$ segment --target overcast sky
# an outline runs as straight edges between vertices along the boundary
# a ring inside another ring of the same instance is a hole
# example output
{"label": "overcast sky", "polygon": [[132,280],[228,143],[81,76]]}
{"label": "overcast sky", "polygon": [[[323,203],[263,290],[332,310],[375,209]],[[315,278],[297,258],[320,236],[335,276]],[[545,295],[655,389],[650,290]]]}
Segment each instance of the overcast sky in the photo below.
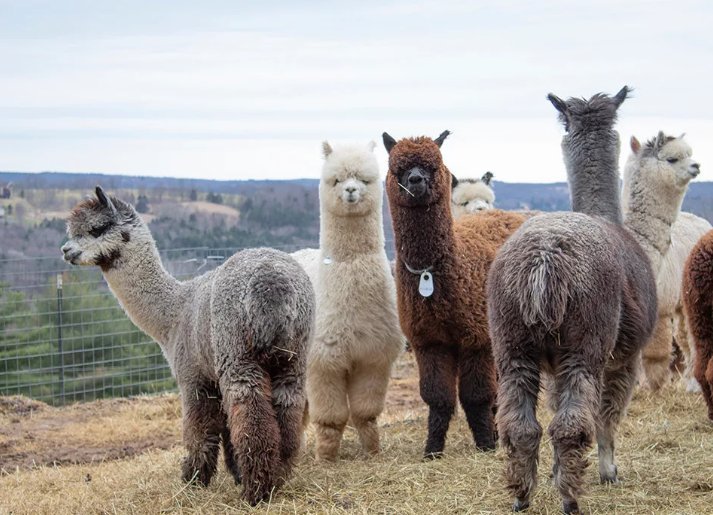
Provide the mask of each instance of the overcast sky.
{"label": "overcast sky", "polygon": [[[379,136],[386,130],[396,138],[453,131],[443,148],[446,163],[457,176],[478,176],[490,169],[502,181],[547,182],[566,179],[559,146],[562,129],[545,95],[551,91],[560,96],[588,96],[599,91],[614,93],[627,83],[636,90],[620,110],[619,132],[626,142],[632,134],[647,140],[660,129],[675,134],[685,132],[702,167],[701,180],[713,180],[713,1],[589,1],[371,1],[348,2],[127,0],[0,0],[0,170],[36,171],[51,170],[226,179],[318,177],[321,168],[320,141],[377,141],[383,174],[387,158]],[[628,153],[628,144],[623,144],[622,161]]]}

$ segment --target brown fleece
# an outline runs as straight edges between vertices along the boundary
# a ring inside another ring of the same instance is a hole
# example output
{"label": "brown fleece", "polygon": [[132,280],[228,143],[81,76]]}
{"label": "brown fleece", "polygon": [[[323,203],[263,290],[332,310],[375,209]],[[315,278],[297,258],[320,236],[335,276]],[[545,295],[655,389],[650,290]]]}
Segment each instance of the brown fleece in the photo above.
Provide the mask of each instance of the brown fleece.
{"label": "brown fleece", "polygon": [[709,419],[713,420],[713,229],[700,239],[691,252],[685,264],[682,287],[682,297],[684,308],[688,321],[689,330],[694,340],[696,351],[694,366],[694,375],[701,387],[703,396],[707,405]]}
{"label": "brown fleece", "polygon": [[[495,447],[493,412],[496,393],[496,377],[488,331],[485,287],[488,270],[498,248],[526,219],[526,215],[496,210],[465,216],[454,223],[451,213],[451,174],[443,163],[439,146],[429,137],[402,139],[391,148],[386,186],[396,242],[396,275],[398,308],[401,328],[413,347],[419,367],[421,396],[429,407],[428,437],[425,449],[426,457],[438,456],[443,450],[447,429],[455,407],[458,381],[459,398],[478,448],[491,449]],[[415,198],[404,189],[405,174],[416,167],[428,173],[429,190],[425,197]],[[433,295],[424,299],[418,291],[420,276],[409,271],[408,267],[419,270],[432,267],[434,290]]]}

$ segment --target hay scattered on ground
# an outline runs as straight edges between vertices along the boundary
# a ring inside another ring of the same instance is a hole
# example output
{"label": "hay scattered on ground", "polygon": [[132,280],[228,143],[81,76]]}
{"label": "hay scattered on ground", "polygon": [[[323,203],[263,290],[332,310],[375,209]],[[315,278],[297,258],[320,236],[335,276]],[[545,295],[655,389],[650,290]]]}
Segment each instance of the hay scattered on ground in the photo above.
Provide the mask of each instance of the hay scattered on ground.
{"label": "hay scattered on ground", "polygon": [[[339,462],[332,464],[317,463],[309,452],[302,457],[293,478],[270,503],[253,510],[260,513],[399,513],[409,514],[464,513],[507,513],[511,502],[502,485],[503,452],[483,454],[475,451],[467,425],[460,414],[452,423],[444,459],[428,462],[420,460],[426,432],[426,409],[416,401],[415,375],[408,356],[397,370],[396,388],[382,421],[383,453],[372,460],[359,455],[355,431],[348,429]],[[589,489],[580,506],[590,513],[666,513],[689,514],[710,513],[713,505],[713,426],[707,421],[702,399],[671,386],[656,396],[639,390],[636,394],[621,431],[618,447],[618,463],[623,482],[619,485],[598,485],[596,454],[593,450],[587,476]],[[129,459],[21,471],[0,476],[0,513],[233,513],[252,511],[239,499],[239,491],[222,465],[210,488],[188,487],[179,480],[179,467],[183,452],[179,446],[167,450],[153,450]],[[542,441],[538,489],[528,513],[560,513],[560,500],[549,480],[552,451],[548,439]],[[130,424],[142,424],[141,415],[132,416],[130,409],[122,415]],[[539,418],[545,427],[551,417],[542,406]],[[314,442],[311,430],[307,438],[310,448]],[[169,424],[179,425],[178,412]],[[95,421],[92,431],[99,429],[101,421]]]}

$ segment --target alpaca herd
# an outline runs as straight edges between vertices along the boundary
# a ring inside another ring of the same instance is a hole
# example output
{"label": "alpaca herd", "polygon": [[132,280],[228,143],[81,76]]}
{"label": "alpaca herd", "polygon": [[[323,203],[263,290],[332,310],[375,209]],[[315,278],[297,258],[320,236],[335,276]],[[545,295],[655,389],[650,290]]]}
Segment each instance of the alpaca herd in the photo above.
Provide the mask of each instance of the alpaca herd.
{"label": "alpaca herd", "polygon": [[[267,248],[239,251],[213,271],[180,283],[163,269],[153,237],[133,207],[96,187],[95,197],[79,203],[68,217],[64,259],[74,265],[99,265],[110,288],[132,321],[159,343],[177,381],[182,398],[184,457],[181,478],[206,487],[215,473],[221,444],[227,468],[251,505],[270,499],[291,474],[309,423],[315,426],[315,455],[319,460],[336,461],[346,423],[354,425],[366,457],[380,452],[378,417],[382,412],[393,365],[408,339],[418,366],[420,396],[429,408],[424,460],[443,455],[447,431],[459,400],[478,451],[493,450],[498,440],[505,456],[505,484],[516,512],[529,507],[536,485],[539,448],[543,432],[536,414],[541,390],[554,415],[548,429],[554,451],[552,477],[565,513],[578,513],[590,446],[597,442],[600,482],[618,482],[615,449],[616,434],[637,383],[655,391],[669,382],[673,341],[684,354],[688,391],[700,388],[713,421],[713,231],[707,220],[679,211],[689,183],[701,170],[684,138],[661,133],[643,145],[632,136],[621,189],[618,169],[619,137],[614,128],[619,110],[631,91],[625,86],[615,95],[596,94],[589,99],[548,96],[566,130],[561,144],[571,195],[572,212],[547,213],[497,210],[489,171],[479,179],[457,179],[444,163],[441,148],[450,133],[397,140],[383,132],[388,168],[383,190],[373,144],[323,146],[324,163],[320,183],[320,247],[288,254]],[[384,193],[391,213],[396,251],[393,274],[386,256],[382,215]]]}

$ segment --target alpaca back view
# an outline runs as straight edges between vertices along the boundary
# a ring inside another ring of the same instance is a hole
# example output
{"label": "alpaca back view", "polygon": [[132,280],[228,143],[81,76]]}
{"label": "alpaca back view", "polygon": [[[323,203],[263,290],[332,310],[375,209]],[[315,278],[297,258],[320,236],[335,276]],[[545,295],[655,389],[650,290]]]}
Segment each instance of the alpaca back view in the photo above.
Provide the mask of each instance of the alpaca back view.
{"label": "alpaca back view", "polygon": [[554,377],[551,401],[556,413],[548,429],[555,452],[553,474],[566,513],[577,513],[589,446],[596,433],[599,450],[599,469],[601,481],[617,481],[617,471],[614,462],[614,435],[634,388],[639,351],[651,334],[656,316],[655,284],[649,259],[634,238],[623,228],[618,189],[618,135],[613,129],[618,108],[629,93],[626,87],[613,97],[599,94],[588,100],[572,98],[565,102],[552,94],[548,97],[559,112],[566,131],[562,144],[575,213],[545,213],[528,220],[502,247],[491,268],[488,280],[488,311],[494,354],[499,374],[498,425],[501,442],[507,454],[506,473],[508,487],[515,497],[514,510],[526,509],[536,482],[537,460],[542,429],[535,416],[542,371]]}
{"label": "alpaca back view", "polygon": [[344,428],[350,416],[357,430],[364,452],[373,454],[379,451],[379,436],[375,420],[383,410],[386,391],[393,363],[403,347],[403,339],[398,326],[394,284],[385,252],[382,215],[382,190],[377,163],[373,153],[374,145],[331,147],[326,141],[323,146],[325,162],[320,183],[320,242],[319,259],[309,250],[292,254],[308,272],[315,285],[317,308],[315,336],[308,354],[307,387],[310,419],[316,424],[317,454],[319,459],[334,460],[337,456]]}

